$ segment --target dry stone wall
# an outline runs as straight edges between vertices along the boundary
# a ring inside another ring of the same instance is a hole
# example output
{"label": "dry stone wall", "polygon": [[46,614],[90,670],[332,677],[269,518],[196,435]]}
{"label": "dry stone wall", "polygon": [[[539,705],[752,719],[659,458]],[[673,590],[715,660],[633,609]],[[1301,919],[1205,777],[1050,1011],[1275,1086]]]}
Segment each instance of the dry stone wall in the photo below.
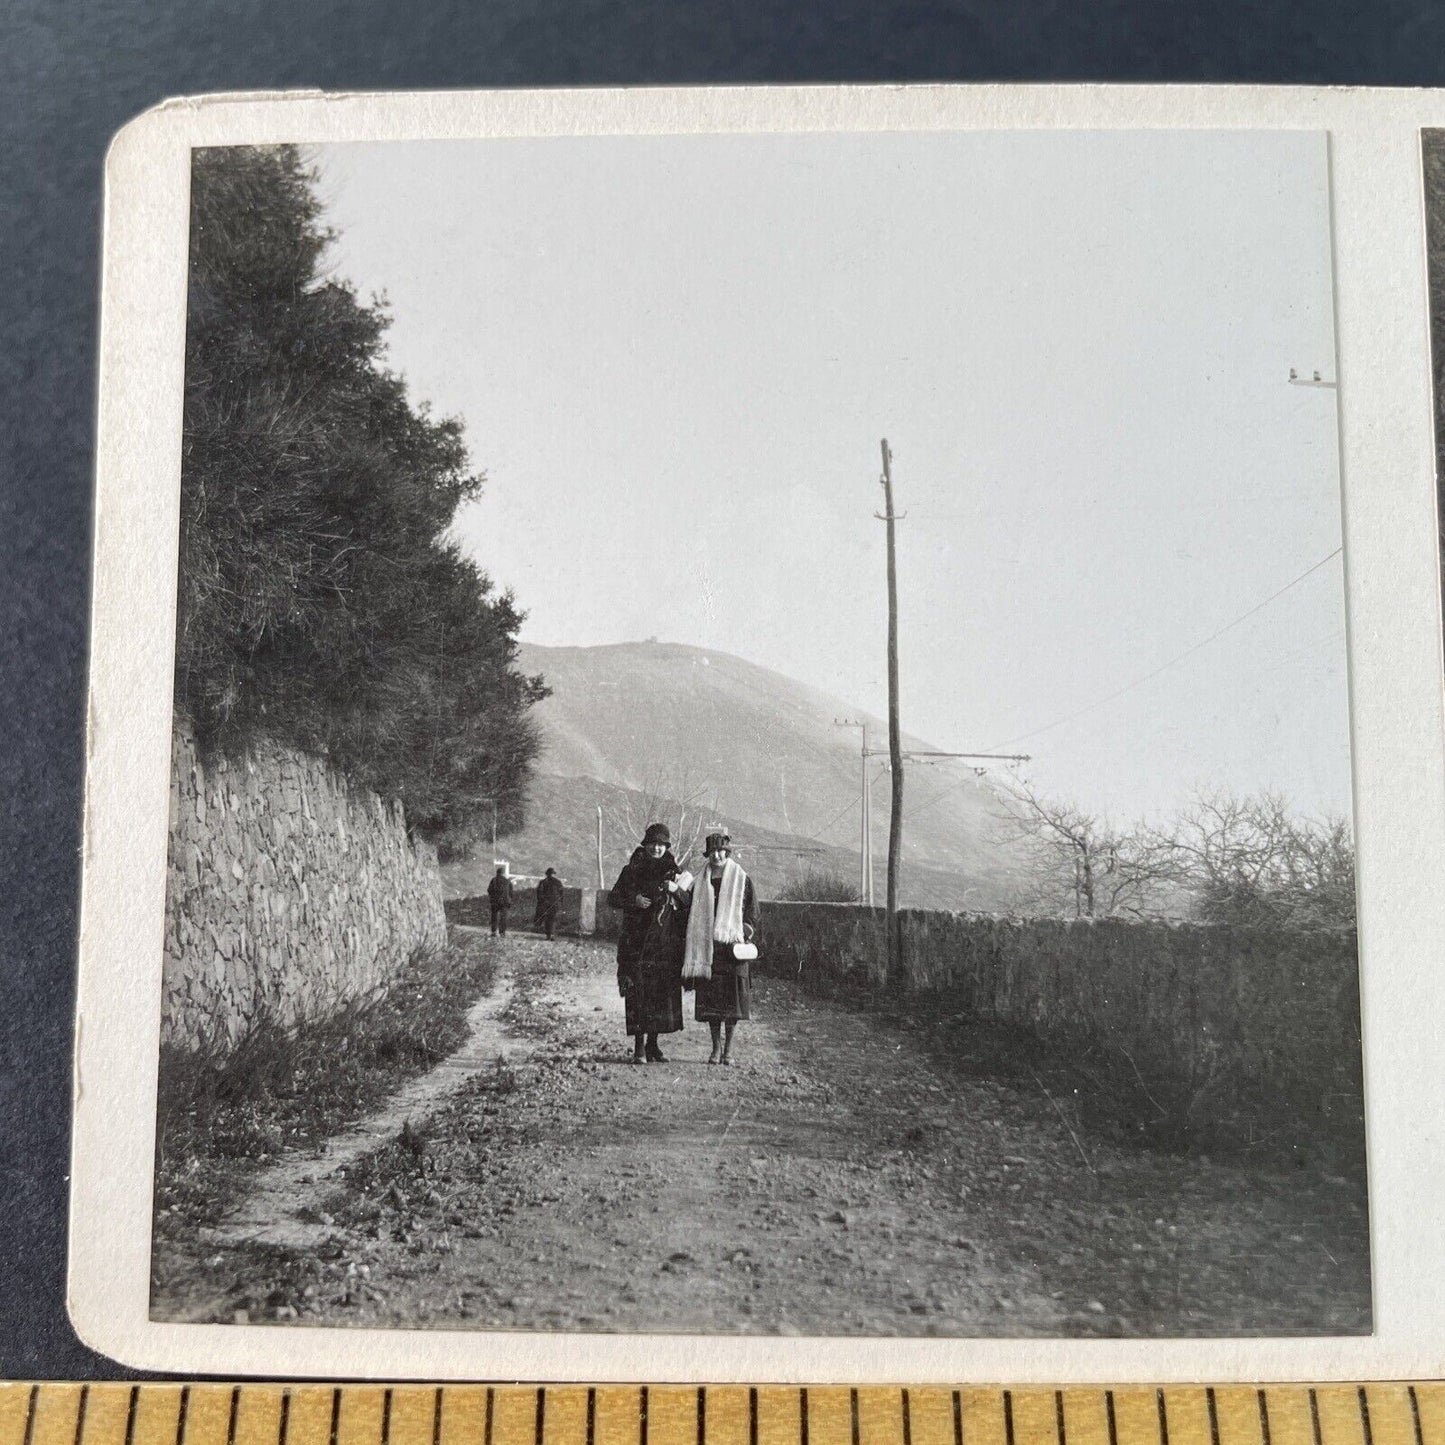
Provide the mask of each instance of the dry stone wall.
{"label": "dry stone wall", "polygon": [[400,806],[354,786],[320,759],[266,744],[240,760],[201,758],[188,731],[181,727],[173,739],[168,885],[162,1012],[163,1043],[224,1052],[264,1017],[289,1025],[319,1017],[386,987],[413,953],[441,949],[447,936],[435,850],[408,838]]}
{"label": "dry stone wall", "polygon": [[1177,1095],[1194,1117],[1220,1109],[1253,1114],[1264,1131],[1291,1116],[1316,1129],[1362,1138],[1363,1108],[1358,964],[1355,932],[1230,927],[1156,922],[1025,920],[918,910],[902,911],[900,973],[888,978],[883,911],[846,905],[763,903],[761,969],[796,979],[815,991],[852,993],[923,1015],[952,1014],[1011,1027],[1079,1053],[1099,1050],[1118,1058],[1130,1074]]}

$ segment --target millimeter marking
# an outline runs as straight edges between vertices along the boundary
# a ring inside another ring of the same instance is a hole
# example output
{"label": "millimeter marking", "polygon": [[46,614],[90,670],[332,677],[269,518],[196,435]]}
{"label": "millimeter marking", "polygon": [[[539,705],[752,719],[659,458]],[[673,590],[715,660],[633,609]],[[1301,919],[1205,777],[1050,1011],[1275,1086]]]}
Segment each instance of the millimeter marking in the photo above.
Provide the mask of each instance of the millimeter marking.
{"label": "millimeter marking", "polygon": [[1445,1382],[1306,1385],[1042,1387],[684,1386],[377,1385],[90,1382],[0,1384],[0,1445],[1445,1445]]}

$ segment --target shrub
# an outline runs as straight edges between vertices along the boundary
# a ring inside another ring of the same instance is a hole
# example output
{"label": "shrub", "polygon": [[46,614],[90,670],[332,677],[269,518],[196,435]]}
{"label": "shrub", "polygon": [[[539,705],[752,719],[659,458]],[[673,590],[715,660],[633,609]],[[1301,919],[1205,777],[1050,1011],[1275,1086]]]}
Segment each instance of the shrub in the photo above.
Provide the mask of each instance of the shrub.
{"label": "shrub", "polygon": [[461,936],[439,954],[416,954],[392,986],[320,1020],[289,1029],[264,1013],[233,1048],[189,1050],[163,1046],[159,1065],[156,1194],[158,1212],[172,1211],[183,1218],[210,1217],[237,1166],[248,1166],[287,1147],[312,1144],[378,1105],[402,1080],[425,1071],[452,1053],[468,1037],[467,1010],[492,985],[495,953],[480,940]]}
{"label": "shrub", "polygon": [[841,875],[826,869],[811,869],[801,877],[785,885],[778,895],[778,900],[788,902],[827,902],[856,904],[860,902],[860,895],[857,887]]}

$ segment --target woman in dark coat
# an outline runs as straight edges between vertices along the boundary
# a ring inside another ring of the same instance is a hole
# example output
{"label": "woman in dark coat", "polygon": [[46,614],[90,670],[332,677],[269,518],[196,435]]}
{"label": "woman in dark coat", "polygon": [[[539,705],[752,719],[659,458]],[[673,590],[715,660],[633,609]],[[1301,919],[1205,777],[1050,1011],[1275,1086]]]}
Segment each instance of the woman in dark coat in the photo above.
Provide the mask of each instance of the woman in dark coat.
{"label": "woman in dark coat", "polygon": [[685,917],[678,898],[680,870],[670,850],[670,832],[663,824],[650,824],[642,842],[620,874],[608,897],[610,905],[624,912],[617,952],[619,990],[625,1001],[626,1032],[634,1039],[633,1063],[666,1061],[658,1045],[658,1034],[682,1030],[681,954]]}
{"label": "woman in dark coat", "polygon": [[731,1065],[730,1054],[736,1022],[750,1018],[750,955],[755,956],[759,931],[756,898],[751,880],[731,857],[731,840],[725,833],[709,834],[705,844],[708,862],[693,884],[683,975],[695,990],[695,1017],[710,1024],[712,1048],[709,1064]]}

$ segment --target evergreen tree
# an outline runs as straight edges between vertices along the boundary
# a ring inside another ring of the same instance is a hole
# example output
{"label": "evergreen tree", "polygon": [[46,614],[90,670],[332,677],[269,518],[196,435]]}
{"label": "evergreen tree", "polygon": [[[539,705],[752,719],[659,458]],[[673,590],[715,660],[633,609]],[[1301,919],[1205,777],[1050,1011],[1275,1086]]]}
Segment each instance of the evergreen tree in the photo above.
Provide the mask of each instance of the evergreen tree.
{"label": "evergreen tree", "polygon": [[330,241],[312,175],[293,146],[198,150],[193,165],[181,524],[177,702],[204,744],[232,752],[263,736],[327,757],[359,782],[404,804],[409,824],[451,851],[496,802],[505,825],[520,822],[525,784],[538,744],[528,709],[547,693],[540,679],[516,671],[516,634],[522,614],[445,535],[460,505],[480,491],[457,421],[433,419],[382,362],[388,315],[381,300],[368,305],[324,269]]}

